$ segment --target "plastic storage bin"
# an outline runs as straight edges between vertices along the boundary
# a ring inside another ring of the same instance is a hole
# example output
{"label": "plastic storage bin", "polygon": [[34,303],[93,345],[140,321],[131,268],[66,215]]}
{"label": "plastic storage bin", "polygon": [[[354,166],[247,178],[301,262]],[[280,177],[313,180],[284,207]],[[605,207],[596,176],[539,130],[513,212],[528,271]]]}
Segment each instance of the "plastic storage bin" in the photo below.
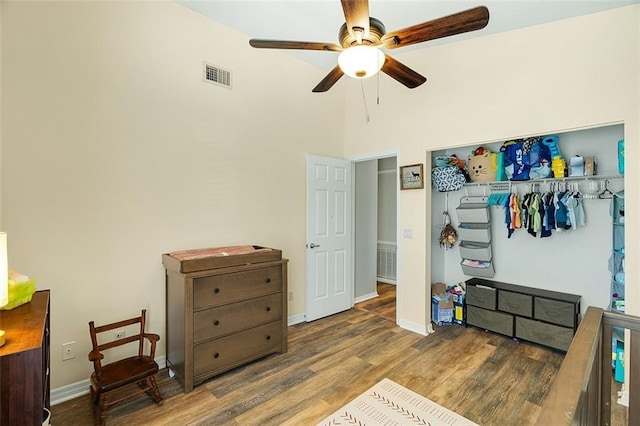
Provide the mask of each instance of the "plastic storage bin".
{"label": "plastic storage bin", "polygon": [[439,301],[435,296],[432,300],[432,320],[437,326],[450,325],[453,323],[454,315],[454,306],[453,301]]}

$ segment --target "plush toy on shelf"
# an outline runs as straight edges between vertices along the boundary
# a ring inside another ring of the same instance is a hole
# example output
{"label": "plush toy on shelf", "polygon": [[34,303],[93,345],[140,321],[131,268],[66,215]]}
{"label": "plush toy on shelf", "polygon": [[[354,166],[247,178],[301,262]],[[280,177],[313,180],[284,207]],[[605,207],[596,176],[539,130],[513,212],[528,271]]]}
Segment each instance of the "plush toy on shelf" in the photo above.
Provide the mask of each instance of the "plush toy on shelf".
{"label": "plush toy on shelf", "polygon": [[481,146],[473,150],[468,160],[468,168],[470,175],[471,182],[487,182],[496,181],[496,174],[498,169],[497,160],[497,154],[493,152]]}

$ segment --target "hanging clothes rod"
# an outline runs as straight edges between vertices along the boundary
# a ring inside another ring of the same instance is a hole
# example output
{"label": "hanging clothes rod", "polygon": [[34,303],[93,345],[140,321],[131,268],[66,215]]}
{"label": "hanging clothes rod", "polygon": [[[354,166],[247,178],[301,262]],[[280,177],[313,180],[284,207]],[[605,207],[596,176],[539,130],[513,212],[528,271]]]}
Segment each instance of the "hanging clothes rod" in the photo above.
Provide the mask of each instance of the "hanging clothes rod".
{"label": "hanging clothes rod", "polygon": [[502,181],[480,182],[469,182],[464,184],[464,186],[476,187],[483,186],[491,186],[499,184],[509,184],[509,185],[541,183],[554,182],[588,181],[597,180],[597,181],[604,180],[609,180],[624,179],[624,175],[612,175],[608,176],[602,175],[597,175],[593,176],[580,176],[556,178],[534,179],[518,181]]}

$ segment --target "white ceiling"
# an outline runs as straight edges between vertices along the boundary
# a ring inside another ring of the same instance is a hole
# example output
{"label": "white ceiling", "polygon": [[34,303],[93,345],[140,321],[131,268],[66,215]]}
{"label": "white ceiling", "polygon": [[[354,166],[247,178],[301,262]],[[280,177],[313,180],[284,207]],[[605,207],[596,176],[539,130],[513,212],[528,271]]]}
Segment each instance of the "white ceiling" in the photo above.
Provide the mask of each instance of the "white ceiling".
{"label": "white ceiling", "polygon": [[[491,0],[485,1],[451,0],[369,0],[369,15],[383,21],[387,31],[397,30],[482,5],[487,6],[490,12],[489,26],[481,30],[423,43],[401,49],[406,51],[464,39],[486,35],[597,12],[640,2],[640,0]],[[339,0],[302,0],[292,1],[264,0],[176,0],[181,4],[214,20],[254,38],[338,43],[338,29],[344,22],[344,15]],[[337,52],[299,51],[287,52],[326,71],[330,70],[337,64]]]}

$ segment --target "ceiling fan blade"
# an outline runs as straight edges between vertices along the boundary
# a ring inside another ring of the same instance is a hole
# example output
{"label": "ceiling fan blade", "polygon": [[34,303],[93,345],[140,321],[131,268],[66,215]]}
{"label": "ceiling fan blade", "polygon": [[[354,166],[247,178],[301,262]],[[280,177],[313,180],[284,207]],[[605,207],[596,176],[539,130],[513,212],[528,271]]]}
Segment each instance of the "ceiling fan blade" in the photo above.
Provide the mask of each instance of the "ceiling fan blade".
{"label": "ceiling fan blade", "polygon": [[385,48],[389,49],[407,46],[418,43],[481,29],[485,27],[489,21],[489,10],[484,6],[480,6],[475,8],[416,25],[400,30],[388,33],[383,36],[380,45]]}
{"label": "ceiling fan blade", "polygon": [[316,92],[325,92],[329,90],[344,74],[340,68],[341,67],[337,66],[330,71],[330,73],[311,91]]}
{"label": "ceiling fan blade", "polygon": [[412,89],[419,86],[425,82],[426,78],[388,55],[385,55],[385,62],[380,70],[407,87]]}
{"label": "ceiling fan blade", "polygon": [[339,52],[344,49],[339,45],[334,43],[323,43],[317,42],[295,41],[274,40],[256,39],[252,39],[248,42],[252,47],[257,48],[282,49],[314,50],[327,51],[335,51]]}
{"label": "ceiling fan blade", "polygon": [[369,15],[368,0],[341,0],[343,10],[348,31],[353,37],[357,38],[357,34],[354,34],[354,28],[362,28],[362,38],[369,36],[369,24],[370,26]]}

